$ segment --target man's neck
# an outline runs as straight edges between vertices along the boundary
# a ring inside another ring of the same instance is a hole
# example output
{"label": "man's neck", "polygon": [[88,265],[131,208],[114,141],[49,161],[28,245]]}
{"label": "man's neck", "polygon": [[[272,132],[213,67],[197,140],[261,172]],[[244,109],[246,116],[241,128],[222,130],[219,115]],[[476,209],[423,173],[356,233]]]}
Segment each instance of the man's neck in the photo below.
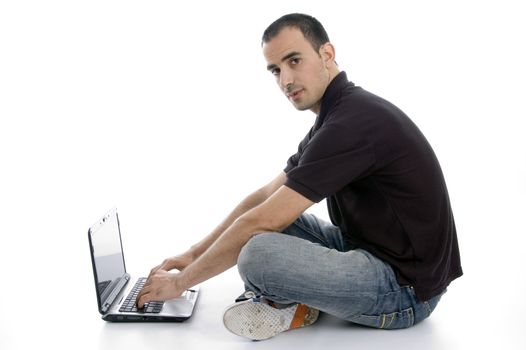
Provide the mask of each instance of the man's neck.
{"label": "man's neck", "polygon": [[[335,64],[329,71],[329,78],[325,90],[326,91],[332,81],[340,72],[337,66]],[[311,110],[315,115],[319,115],[323,96],[322,97],[315,105],[314,105],[310,108],[310,112]]]}

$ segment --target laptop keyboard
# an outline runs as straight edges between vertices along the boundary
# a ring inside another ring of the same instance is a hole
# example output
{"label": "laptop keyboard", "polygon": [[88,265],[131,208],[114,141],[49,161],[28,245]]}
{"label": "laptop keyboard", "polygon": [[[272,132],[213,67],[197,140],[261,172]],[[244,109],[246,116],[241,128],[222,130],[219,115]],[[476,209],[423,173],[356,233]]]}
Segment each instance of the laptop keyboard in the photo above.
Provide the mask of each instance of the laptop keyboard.
{"label": "laptop keyboard", "polygon": [[140,291],[143,287],[147,280],[147,278],[143,277],[139,278],[127,297],[121,306],[119,310],[121,312],[132,312],[155,313],[159,313],[162,309],[164,302],[160,301],[152,301],[145,304],[143,309],[138,309],[136,303],[136,298]]}

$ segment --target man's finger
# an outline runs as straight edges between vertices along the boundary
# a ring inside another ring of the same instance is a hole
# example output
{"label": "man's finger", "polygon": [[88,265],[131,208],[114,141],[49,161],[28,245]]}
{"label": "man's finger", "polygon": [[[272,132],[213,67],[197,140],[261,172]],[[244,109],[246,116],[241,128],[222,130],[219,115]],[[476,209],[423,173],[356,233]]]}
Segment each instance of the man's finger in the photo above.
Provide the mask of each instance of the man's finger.
{"label": "man's finger", "polygon": [[160,266],[157,266],[153,268],[150,272],[150,275],[149,273],[148,279],[152,277],[150,276],[152,276],[159,270]]}
{"label": "man's finger", "polygon": [[137,300],[137,307],[140,309],[142,309],[146,303],[150,301],[149,298],[149,293],[145,293],[147,294],[138,295]]}
{"label": "man's finger", "polygon": [[151,301],[149,300],[150,296],[150,288],[146,286],[142,288],[142,289],[138,295],[136,301],[138,308],[143,308],[143,307],[145,303]]}

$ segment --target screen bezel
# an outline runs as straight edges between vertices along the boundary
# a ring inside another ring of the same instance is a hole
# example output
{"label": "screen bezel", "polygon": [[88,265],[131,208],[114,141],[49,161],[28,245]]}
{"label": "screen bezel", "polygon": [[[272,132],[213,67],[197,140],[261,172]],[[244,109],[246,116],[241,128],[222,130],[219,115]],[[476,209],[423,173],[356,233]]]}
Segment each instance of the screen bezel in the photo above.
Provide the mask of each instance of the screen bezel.
{"label": "screen bezel", "polygon": [[[126,283],[121,283],[124,281],[126,282],[130,279],[126,269],[120,227],[120,223],[116,207],[109,210],[102,218],[89,228],[88,232],[88,236],[90,248],[90,253],[94,275],[95,289],[99,312],[104,315],[110,308],[115,298]],[[94,251],[92,235],[99,230],[102,226],[107,224],[114,217],[116,218],[120,250],[122,258],[122,262],[124,269],[124,274],[119,279],[118,283],[114,283],[111,289],[105,289],[103,294],[99,293],[99,280],[97,272],[96,260],[94,255]]]}

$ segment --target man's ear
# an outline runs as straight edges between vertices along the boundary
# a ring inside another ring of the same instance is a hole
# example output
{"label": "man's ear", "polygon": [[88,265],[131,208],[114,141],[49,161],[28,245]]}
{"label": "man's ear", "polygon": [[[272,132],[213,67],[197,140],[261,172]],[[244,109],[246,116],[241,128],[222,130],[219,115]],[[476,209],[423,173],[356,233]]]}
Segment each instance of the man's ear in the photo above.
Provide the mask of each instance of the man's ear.
{"label": "man's ear", "polygon": [[320,47],[320,55],[322,58],[326,66],[326,68],[330,68],[331,67],[335,60],[335,49],[333,45],[329,42],[327,42]]}

